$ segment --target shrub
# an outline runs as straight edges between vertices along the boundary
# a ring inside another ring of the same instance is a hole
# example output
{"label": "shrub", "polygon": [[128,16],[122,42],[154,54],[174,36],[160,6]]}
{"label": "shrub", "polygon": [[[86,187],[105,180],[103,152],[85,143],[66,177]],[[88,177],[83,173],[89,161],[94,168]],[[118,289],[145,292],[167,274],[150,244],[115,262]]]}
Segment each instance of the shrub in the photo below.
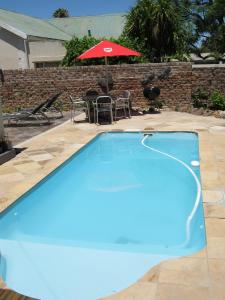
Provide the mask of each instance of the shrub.
{"label": "shrub", "polygon": [[219,91],[214,91],[211,96],[212,106],[211,108],[215,110],[225,110],[225,96]]}
{"label": "shrub", "polygon": [[161,109],[162,109],[163,105],[163,102],[158,100],[154,100],[156,101],[154,103],[156,108]]}
{"label": "shrub", "polygon": [[196,108],[207,108],[207,104],[204,102],[209,99],[209,95],[207,91],[202,88],[199,88],[193,95],[192,93],[193,107]]}
{"label": "shrub", "polygon": [[202,101],[198,99],[194,99],[193,102],[193,107],[196,108],[207,108],[207,104],[203,103]]}

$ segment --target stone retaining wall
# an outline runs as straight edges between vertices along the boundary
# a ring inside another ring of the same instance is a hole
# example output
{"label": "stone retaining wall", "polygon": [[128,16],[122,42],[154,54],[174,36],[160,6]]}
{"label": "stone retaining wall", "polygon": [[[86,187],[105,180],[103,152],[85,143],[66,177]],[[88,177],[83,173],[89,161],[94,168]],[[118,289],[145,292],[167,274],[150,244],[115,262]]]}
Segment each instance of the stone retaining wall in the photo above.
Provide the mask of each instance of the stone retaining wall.
{"label": "stone retaining wall", "polygon": [[[148,106],[148,102],[143,96],[143,89],[140,82],[144,76],[154,72],[156,76],[153,85],[161,88],[161,93],[160,98],[167,105],[173,109],[188,109],[191,104],[191,93],[201,86],[209,90],[219,89],[225,92],[225,68],[218,65],[211,67],[205,66],[203,67],[199,66],[192,68],[191,63],[184,63],[179,62],[175,63],[149,64],[120,65],[108,66],[108,70],[112,73],[114,84],[113,94],[122,96],[122,92],[127,89],[131,91],[133,107],[143,108]],[[100,90],[97,84],[97,78],[103,76],[105,71],[105,66],[96,66],[80,67],[68,68],[52,68],[28,70],[8,70],[4,72],[5,76],[5,84],[0,90],[2,96],[5,103],[5,110],[10,110],[22,107],[32,107],[59,91],[64,91],[61,97],[65,108],[69,108],[70,104],[68,98],[69,94],[80,97],[89,89],[93,89]],[[169,65],[171,68],[171,73],[168,80],[160,80],[157,78]]]}

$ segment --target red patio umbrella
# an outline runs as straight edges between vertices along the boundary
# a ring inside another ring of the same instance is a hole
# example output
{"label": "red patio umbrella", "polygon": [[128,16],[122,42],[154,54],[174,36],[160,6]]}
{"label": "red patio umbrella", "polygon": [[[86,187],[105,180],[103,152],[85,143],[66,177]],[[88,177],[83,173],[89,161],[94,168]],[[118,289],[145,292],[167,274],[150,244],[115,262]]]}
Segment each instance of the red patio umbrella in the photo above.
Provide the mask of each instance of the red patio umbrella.
{"label": "red patio umbrella", "polygon": [[[104,40],[99,43],[88,50],[84,52],[84,53],[77,57],[77,59],[81,59],[100,58],[104,57],[105,59],[105,64],[108,65],[107,57],[120,56],[138,56],[142,55],[138,52],[125,47],[115,43],[107,40]],[[107,93],[108,91],[108,86],[107,88]],[[108,81],[108,76],[107,79]]]}
{"label": "red patio umbrella", "polygon": [[138,56],[142,55],[138,52],[125,47],[115,43],[111,42],[107,40],[104,40],[99,43],[88,50],[84,52],[84,53],[77,57],[77,59],[99,58],[103,57],[108,58],[106,57],[121,56]]}

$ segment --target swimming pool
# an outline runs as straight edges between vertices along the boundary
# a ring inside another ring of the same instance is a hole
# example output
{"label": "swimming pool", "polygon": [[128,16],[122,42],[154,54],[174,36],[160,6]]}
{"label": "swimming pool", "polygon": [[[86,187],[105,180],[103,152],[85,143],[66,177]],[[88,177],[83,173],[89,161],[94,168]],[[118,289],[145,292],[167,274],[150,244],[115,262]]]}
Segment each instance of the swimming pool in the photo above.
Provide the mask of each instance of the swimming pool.
{"label": "swimming pool", "polygon": [[198,137],[195,133],[185,132],[157,132],[147,135],[140,133],[104,133],[99,135],[91,142],[22,197],[0,217],[1,272],[8,286],[22,293],[44,300],[66,299],[91,300],[106,296],[128,286],[139,278],[152,266],[165,259],[190,254],[205,247],[205,232],[200,183],[200,168],[191,164],[199,160]]}

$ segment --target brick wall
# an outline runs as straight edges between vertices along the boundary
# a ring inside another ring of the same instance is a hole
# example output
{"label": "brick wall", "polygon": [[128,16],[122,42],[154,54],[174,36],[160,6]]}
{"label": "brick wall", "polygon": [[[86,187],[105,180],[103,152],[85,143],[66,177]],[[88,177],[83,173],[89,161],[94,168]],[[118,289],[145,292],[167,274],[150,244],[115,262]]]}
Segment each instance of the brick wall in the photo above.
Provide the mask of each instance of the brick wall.
{"label": "brick wall", "polygon": [[[152,85],[160,87],[161,91],[160,97],[167,105],[173,109],[178,108],[188,108],[191,103],[191,92],[202,86],[210,90],[217,89],[225,91],[225,68],[219,65],[209,68],[208,66],[192,68],[191,63],[182,63],[145,64],[123,65],[108,66],[108,70],[112,73],[114,84],[113,94],[122,95],[122,92],[127,89],[131,91],[133,106],[143,108],[147,106],[147,101],[143,96],[143,89],[140,82],[145,76],[153,72],[157,75]],[[22,107],[32,107],[59,91],[64,91],[61,97],[65,107],[69,107],[68,95],[81,96],[89,89],[93,89],[100,90],[97,84],[97,78],[103,76],[105,71],[105,66],[90,66],[86,67],[56,68],[29,70],[8,70],[4,72],[5,76],[5,84],[0,90],[6,109]],[[157,76],[161,74],[169,65],[171,68],[171,73],[168,80],[158,80]]]}
{"label": "brick wall", "polygon": [[[217,89],[225,95],[225,65],[220,65],[216,64],[218,65],[194,65],[192,69],[192,92],[194,93],[200,88],[204,89],[206,91],[210,94]],[[209,99],[207,104],[211,104]]]}
{"label": "brick wall", "polygon": [[[65,106],[69,107],[68,95],[80,96],[85,93],[88,89],[93,89],[100,90],[97,84],[97,78],[105,74],[105,66],[90,66],[88,67],[56,68],[29,70],[8,70],[4,72],[5,76],[5,83],[1,90],[2,97],[5,102],[5,108],[32,107],[59,91],[63,91],[61,98]],[[108,70],[112,73],[114,84],[113,94],[122,95],[122,92],[127,89],[131,91],[132,99],[132,105],[136,107],[147,107],[147,101],[143,96],[143,89],[140,82],[144,76],[155,71],[156,77],[161,74],[166,67],[170,66],[172,70],[171,74],[168,80],[164,80],[160,81],[157,79],[153,81],[153,85],[161,88],[161,98],[169,106],[173,108],[178,105],[186,106],[189,105],[191,96],[191,82],[189,78],[191,77],[191,65],[186,63],[173,63],[169,64],[156,64],[122,65],[108,66]]]}

